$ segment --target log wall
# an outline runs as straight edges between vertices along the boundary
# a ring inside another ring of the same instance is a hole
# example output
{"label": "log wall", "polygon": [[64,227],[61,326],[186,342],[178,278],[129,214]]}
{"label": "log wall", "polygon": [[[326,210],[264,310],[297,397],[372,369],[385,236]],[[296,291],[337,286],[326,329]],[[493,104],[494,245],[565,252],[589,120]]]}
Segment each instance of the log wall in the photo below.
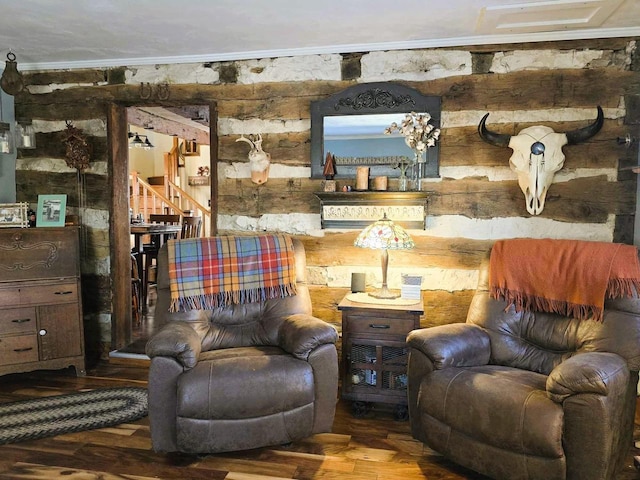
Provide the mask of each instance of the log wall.
{"label": "log wall", "polygon": [[[88,348],[110,343],[112,290],[109,280],[109,171],[107,145],[107,120],[109,103],[153,104],[153,99],[141,100],[140,83],[169,84],[171,100],[218,104],[218,227],[220,232],[285,231],[302,238],[306,246],[315,313],[339,326],[340,318],[335,306],[348,290],[351,271],[366,272],[369,285],[381,280],[378,255],[351,246],[357,231],[320,230],[319,201],[313,193],[321,190],[321,180],[310,180],[310,103],[360,82],[391,81],[403,83],[423,93],[442,96],[441,179],[429,182],[427,229],[411,232],[418,247],[411,252],[391,252],[389,286],[398,288],[401,273],[422,274],[426,314],[422,322],[424,326],[463,321],[476,282],[479,260],[495,239],[515,237],[573,238],[632,243],[636,198],[636,175],[618,172],[619,165],[634,161],[635,153],[616,142],[631,130],[625,124],[626,100],[640,92],[640,63],[634,38],[577,41],[309,56],[200,64],[129,66],[108,69],[26,72],[27,91],[16,97],[16,118],[31,118],[37,133],[37,149],[20,151],[16,169],[17,200],[36,203],[38,193],[67,193],[70,213],[79,213],[84,226],[83,281]],[[566,165],[556,176],[541,216],[532,217],[525,211],[524,198],[508,165],[510,151],[481,142],[476,129],[481,116],[490,111],[490,129],[514,134],[526,126],[544,124],[559,130],[578,128],[594,121],[597,105],[604,107],[605,121],[602,131],[587,143],[565,147]],[[65,165],[63,139],[66,120],[85,131],[93,147],[91,168],[82,175]],[[234,142],[240,134],[263,133],[263,148],[273,156],[269,182],[259,186],[250,182],[245,145]]]}

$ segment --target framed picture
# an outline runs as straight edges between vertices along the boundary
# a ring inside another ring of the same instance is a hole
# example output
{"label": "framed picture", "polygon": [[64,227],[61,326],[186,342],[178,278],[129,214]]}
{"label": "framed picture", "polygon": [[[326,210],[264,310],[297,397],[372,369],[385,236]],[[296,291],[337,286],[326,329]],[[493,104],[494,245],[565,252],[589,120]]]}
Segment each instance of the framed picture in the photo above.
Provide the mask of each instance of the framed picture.
{"label": "framed picture", "polygon": [[191,140],[185,140],[184,145],[184,152],[185,156],[197,156],[200,154],[199,151],[199,146],[195,140],[189,141]]}
{"label": "framed picture", "polygon": [[0,228],[11,227],[19,227],[24,228],[28,226],[28,216],[27,218],[28,203],[24,202],[19,203],[12,203],[0,204]]}
{"label": "framed picture", "polygon": [[66,208],[67,196],[63,194],[56,195],[52,194],[50,195],[39,195],[38,199],[36,227],[57,227],[65,225]]}

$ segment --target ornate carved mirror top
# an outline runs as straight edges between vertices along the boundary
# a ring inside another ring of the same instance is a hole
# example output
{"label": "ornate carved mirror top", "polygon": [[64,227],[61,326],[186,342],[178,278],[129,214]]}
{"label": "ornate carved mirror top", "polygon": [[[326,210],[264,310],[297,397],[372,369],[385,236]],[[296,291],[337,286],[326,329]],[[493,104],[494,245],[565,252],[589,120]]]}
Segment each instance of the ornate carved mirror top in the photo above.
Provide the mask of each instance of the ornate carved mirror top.
{"label": "ornate carved mirror top", "polygon": [[[377,83],[359,84],[324,99],[311,103],[311,178],[323,178],[324,163],[329,153],[333,157],[335,165],[335,178],[354,178],[357,166],[370,166],[370,176],[399,177],[399,169],[394,167],[403,159],[413,158],[413,152],[405,142],[404,136],[398,133],[385,134],[385,130],[394,122],[400,124],[408,112],[430,113],[433,126],[440,129],[441,98],[437,96],[426,96],[414,89],[398,84],[386,82]],[[425,177],[439,177],[439,147],[437,142],[433,147],[427,149]]]}

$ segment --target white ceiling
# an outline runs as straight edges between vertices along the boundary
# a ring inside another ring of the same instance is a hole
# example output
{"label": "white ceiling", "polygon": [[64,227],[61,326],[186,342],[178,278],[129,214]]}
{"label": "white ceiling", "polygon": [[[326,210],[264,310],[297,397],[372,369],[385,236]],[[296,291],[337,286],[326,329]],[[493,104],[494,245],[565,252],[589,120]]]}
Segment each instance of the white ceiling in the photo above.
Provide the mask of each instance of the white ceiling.
{"label": "white ceiling", "polygon": [[0,3],[0,62],[11,50],[16,56],[20,70],[67,68],[84,68],[167,63],[207,62],[308,54],[360,52],[381,50],[610,37],[640,36],[640,0],[293,0],[18,0],[5,0]]}

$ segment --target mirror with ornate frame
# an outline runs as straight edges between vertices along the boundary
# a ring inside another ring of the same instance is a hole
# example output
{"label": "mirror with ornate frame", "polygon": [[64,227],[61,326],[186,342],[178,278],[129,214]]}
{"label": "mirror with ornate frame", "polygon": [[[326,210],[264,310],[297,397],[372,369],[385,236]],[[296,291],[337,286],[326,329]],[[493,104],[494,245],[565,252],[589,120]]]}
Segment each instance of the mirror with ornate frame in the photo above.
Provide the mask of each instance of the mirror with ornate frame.
{"label": "mirror with ornate frame", "polygon": [[[413,154],[400,133],[385,135],[384,130],[393,122],[400,123],[408,112],[429,113],[432,118],[431,122],[436,128],[440,128],[441,97],[424,95],[412,88],[399,84],[387,82],[379,82],[354,85],[325,99],[311,102],[311,178],[323,178],[324,165],[327,153],[332,153],[335,164],[335,178],[354,178],[357,166],[369,166],[371,176],[399,177],[397,165],[401,157],[411,158]],[[439,147],[437,142],[435,146],[427,149],[427,163],[423,178],[439,177]]]}

